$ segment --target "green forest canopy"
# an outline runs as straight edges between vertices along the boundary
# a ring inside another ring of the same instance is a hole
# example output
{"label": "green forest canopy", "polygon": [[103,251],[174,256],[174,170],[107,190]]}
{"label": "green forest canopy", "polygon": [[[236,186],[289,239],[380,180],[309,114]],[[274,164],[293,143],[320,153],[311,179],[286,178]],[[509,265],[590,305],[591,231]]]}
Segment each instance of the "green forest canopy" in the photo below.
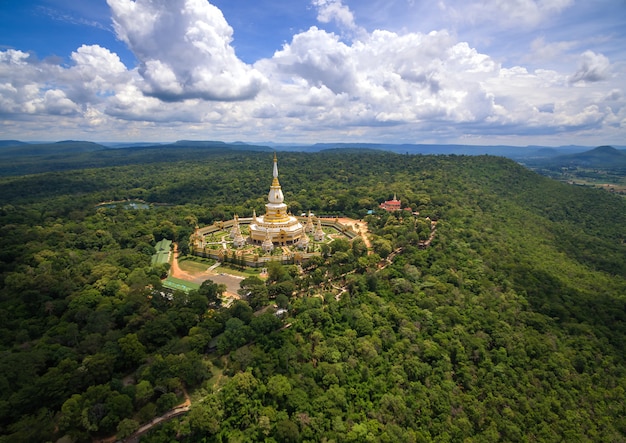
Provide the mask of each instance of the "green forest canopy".
{"label": "green forest canopy", "polygon": [[[143,441],[313,441],[624,441],[626,437],[624,346],[626,335],[626,202],[603,191],[568,186],[542,177],[506,159],[489,156],[409,156],[367,151],[280,154],[281,184],[291,211],[341,214],[369,220],[376,255],[368,257],[361,244],[337,245],[301,275],[289,267],[273,270],[268,282],[246,279],[250,298],[223,309],[214,303],[217,288],[207,285],[188,294],[176,293],[171,300],[155,294],[163,270],[149,266],[156,242],[165,238],[177,241],[183,250],[194,225],[263,211],[271,163],[271,153],[217,152],[205,157],[138,165],[73,170],[0,179],[0,317],[0,418],[0,441],[50,441],[66,434],[78,442],[111,435],[123,436],[182,401],[183,387],[195,393],[191,411],[144,436]],[[419,219],[407,214],[366,213],[395,194],[407,205],[421,212]],[[165,204],[146,210],[94,207],[98,202],[130,198]],[[438,221],[437,234],[430,249],[417,248],[426,215]],[[270,312],[255,316],[252,311],[270,303],[288,307],[289,316],[281,320]],[[399,249],[391,265],[379,270],[376,258]],[[325,278],[347,289],[338,300]]]}

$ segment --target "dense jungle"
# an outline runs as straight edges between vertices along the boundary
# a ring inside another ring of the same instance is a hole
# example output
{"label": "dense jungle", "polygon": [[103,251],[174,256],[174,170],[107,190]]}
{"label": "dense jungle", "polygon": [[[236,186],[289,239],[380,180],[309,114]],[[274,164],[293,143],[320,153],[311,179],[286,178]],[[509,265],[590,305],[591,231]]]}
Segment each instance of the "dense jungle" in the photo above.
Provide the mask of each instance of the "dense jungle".
{"label": "dense jungle", "polygon": [[[373,246],[369,252],[362,241],[335,240],[319,259],[297,266],[271,266],[266,280],[251,276],[242,281],[243,298],[226,307],[219,302],[220,286],[208,282],[196,291],[161,296],[161,280],[169,267],[149,265],[155,243],[164,238],[176,241],[184,257],[193,227],[263,211],[271,178],[272,152],[217,149],[154,153],[148,149],[133,151],[132,162],[105,166],[96,153],[86,153],[63,170],[0,177],[0,442],[91,441],[129,437],[141,426],[191,398],[188,411],[138,437],[143,442],[367,442],[626,441],[626,244],[626,200],[603,190],[572,186],[539,175],[508,159],[494,156],[405,155],[369,150],[331,150],[314,153],[279,153],[280,182],[291,211],[341,215],[367,221]],[[420,215],[405,211],[390,213],[378,209],[379,203],[395,195]],[[100,202],[139,199],[149,203],[149,209],[97,206]],[[425,217],[438,222],[436,234],[428,249],[417,246],[430,233]],[[276,306],[288,311],[281,317],[275,315]]]}

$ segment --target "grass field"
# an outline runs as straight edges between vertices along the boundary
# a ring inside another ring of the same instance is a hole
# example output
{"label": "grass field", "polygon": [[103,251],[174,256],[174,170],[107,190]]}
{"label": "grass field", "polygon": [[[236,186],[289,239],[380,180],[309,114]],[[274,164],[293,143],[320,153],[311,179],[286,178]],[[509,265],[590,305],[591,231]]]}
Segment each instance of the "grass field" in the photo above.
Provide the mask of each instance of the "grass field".
{"label": "grass field", "polygon": [[178,264],[181,270],[194,274],[205,272],[213,263],[208,263],[205,261],[197,261],[193,259],[188,259],[186,258],[182,260],[179,260]]}
{"label": "grass field", "polygon": [[[206,258],[202,261],[198,260],[193,257],[190,257],[179,260],[179,266],[182,270],[191,274],[198,274],[207,270],[215,261],[211,260],[213,263],[207,263]],[[260,269],[251,268],[247,268],[242,271],[241,269],[237,269],[230,264],[226,263],[221,265],[212,272],[222,273],[244,277],[253,276],[259,276]]]}
{"label": "grass field", "polygon": [[171,289],[178,290],[186,292],[199,289],[200,285],[195,283],[175,278],[169,277],[163,281],[163,286]]}

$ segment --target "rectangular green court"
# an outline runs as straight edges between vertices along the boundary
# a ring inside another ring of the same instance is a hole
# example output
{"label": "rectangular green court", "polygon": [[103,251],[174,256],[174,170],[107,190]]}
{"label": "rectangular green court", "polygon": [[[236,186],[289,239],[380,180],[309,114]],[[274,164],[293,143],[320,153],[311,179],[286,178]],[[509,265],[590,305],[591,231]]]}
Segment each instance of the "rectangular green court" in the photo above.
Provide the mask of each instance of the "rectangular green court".
{"label": "rectangular green court", "polygon": [[175,278],[171,277],[167,277],[162,283],[164,287],[175,290],[179,290],[187,293],[192,290],[196,290],[199,289],[200,285],[195,283]]}

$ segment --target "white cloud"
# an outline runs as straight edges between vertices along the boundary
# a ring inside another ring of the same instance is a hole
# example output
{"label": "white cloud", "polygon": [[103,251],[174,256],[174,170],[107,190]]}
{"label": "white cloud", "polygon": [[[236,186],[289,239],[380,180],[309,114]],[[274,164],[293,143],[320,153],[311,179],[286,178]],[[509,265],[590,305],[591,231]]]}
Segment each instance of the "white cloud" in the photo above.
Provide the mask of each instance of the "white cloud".
{"label": "white cloud", "polygon": [[81,74],[89,76],[93,78],[98,77],[107,78],[111,79],[120,74],[126,72],[126,68],[120,60],[118,56],[107,49],[96,45],[87,46],[83,45],[71,54],[71,59],[75,62],[76,66],[75,70],[80,70]]}
{"label": "white cloud", "polygon": [[176,101],[194,98],[209,100],[243,100],[253,98],[264,85],[265,80],[261,74],[238,59],[231,44],[233,31],[218,8],[203,0],[107,0],[113,14],[114,27],[120,39],[126,43],[140,62],[139,73],[145,81],[143,88],[145,93],[165,101]]}
{"label": "white cloud", "polygon": [[357,29],[352,11],[346,6],[342,4],[342,0],[312,0],[312,4],[317,8],[318,12],[317,19],[322,23],[328,23],[332,21],[336,22],[340,27],[349,30],[353,30]]}
{"label": "white cloud", "polygon": [[493,106],[493,97],[485,91],[478,80],[498,74],[499,66],[488,57],[471,48],[465,42],[457,43],[447,32],[400,35],[386,31],[376,31],[366,38],[347,46],[334,35],[314,27],[298,35],[271,59],[258,63],[256,67],[275,81],[270,91],[281,99],[288,114],[303,119],[310,118],[329,127],[417,123],[433,118],[452,122],[473,121],[489,114]]}
{"label": "white cloud", "polygon": [[296,35],[290,45],[286,44],[282,50],[275,53],[271,63],[277,74],[286,73],[306,80],[308,85],[317,86],[325,85],[336,93],[344,92],[353,89],[356,75],[352,61],[351,50],[347,45],[339,41],[337,36],[313,27],[306,32]]}
{"label": "white cloud", "polygon": [[[599,51],[585,51],[579,56],[567,56],[568,52],[585,44],[539,38],[523,47],[532,49],[528,64],[506,64],[447,30],[428,32],[375,30],[368,33],[358,27],[350,10],[341,1],[315,0],[319,22],[332,21],[354,32],[352,41],[344,41],[341,36],[316,26],[297,34],[271,57],[259,60],[251,67],[238,59],[232,45],[232,30],[219,10],[204,0],[110,0],[117,34],[135,54],[140,63],[138,67],[125,67],[116,53],[97,45],[83,45],[71,54],[70,65],[38,61],[29,53],[13,50],[0,51],[0,114],[3,120],[22,119],[24,130],[41,126],[53,131],[71,127],[90,134],[100,134],[99,139],[132,137],[137,138],[215,138],[245,140],[345,140],[349,137],[370,141],[440,141],[457,142],[474,135],[522,137],[526,134],[603,133],[619,134],[626,126],[626,97],[623,92],[624,76],[623,64],[612,62]],[[517,6],[528,11],[556,11],[567,6],[568,2],[519,1]],[[485,7],[504,11],[509,7],[503,2],[491,1]],[[550,63],[550,59],[565,59],[567,64]]]}
{"label": "white cloud", "polygon": [[602,54],[597,54],[592,51],[585,51],[580,57],[578,70],[574,73],[570,79],[570,83],[589,82],[599,82],[608,78],[610,71],[610,64],[609,59]]}
{"label": "white cloud", "polygon": [[[61,91],[50,87],[51,84],[61,71],[59,67],[40,64],[32,61],[30,55],[21,51],[13,50],[8,50],[0,53],[0,90],[1,94],[0,107],[0,112],[11,114],[68,114],[72,106],[66,100],[65,94]],[[47,105],[51,106],[49,110],[45,109]]]}
{"label": "white cloud", "polygon": [[79,111],[79,106],[71,100],[67,98],[65,92],[57,89],[52,89],[45,92],[43,97],[43,101],[39,104],[47,113],[65,115],[74,114]]}
{"label": "white cloud", "polygon": [[[624,107],[624,99],[617,92],[610,95],[616,99],[609,104],[602,104],[607,94],[595,96],[571,87],[570,78],[564,73],[548,69],[529,70],[521,66],[503,68],[492,58],[445,32],[395,34],[388,31],[376,31],[350,44],[344,43],[335,35],[314,27],[297,35],[270,59],[260,61],[255,66],[272,80],[270,88],[258,97],[255,115],[271,116],[276,125],[303,130],[314,127],[320,136],[326,132],[337,137],[355,133],[357,127],[360,136],[380,133],[379,126],[398,126],[404,137],[436,131],[441,136],[459,137],[458,133],[477,134],[490,132],[496,134],[522,135],[527,132],[545,135],[577,130],[599,129],[605,125],[610,115]],[[601,57],[592,57],[587,53],[581,71],[586,81],[600,77],[608,68]]]}

